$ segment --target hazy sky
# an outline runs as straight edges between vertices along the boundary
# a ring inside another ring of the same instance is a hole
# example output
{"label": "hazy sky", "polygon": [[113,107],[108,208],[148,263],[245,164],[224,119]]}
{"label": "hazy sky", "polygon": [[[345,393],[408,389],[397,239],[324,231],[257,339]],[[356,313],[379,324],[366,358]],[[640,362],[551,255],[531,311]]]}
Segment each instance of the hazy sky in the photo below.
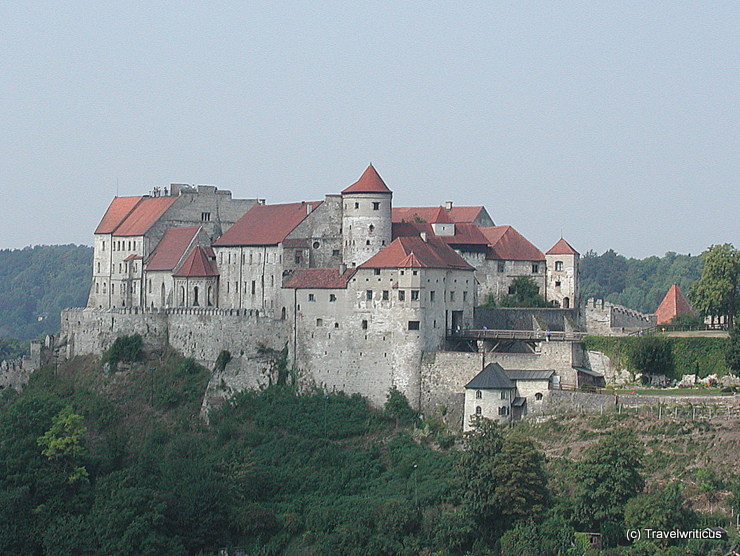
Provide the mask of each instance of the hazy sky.
{"label": "hazy sky", "polygon": [[269,203],[320,199],[353,183],[371,160],[394,193],[394,205],[484,204],[497,224],[511,224],[545,251],[563,234],[578,251],[611,249],[636,258],[669,251],[697,254],[712,243],[732,242],[740,248],[740,2],[332,2],[305,2],[0,2],[0,208],[0,248],[46,243],[91,243],[93,231],[113,195],[141,194],[171,182],[214,184],[241,197],[266,197]]}

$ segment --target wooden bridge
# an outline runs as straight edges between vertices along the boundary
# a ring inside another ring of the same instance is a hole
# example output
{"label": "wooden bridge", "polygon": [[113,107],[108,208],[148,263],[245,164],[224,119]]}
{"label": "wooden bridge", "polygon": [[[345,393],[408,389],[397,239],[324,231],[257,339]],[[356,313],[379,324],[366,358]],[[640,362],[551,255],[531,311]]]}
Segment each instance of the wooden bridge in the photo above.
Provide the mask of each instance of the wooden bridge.
{"label": "wooden bridge", "polygon": [[447,336],[448,340],[505,340],[528,341],[581,341],[587,333],[579,332],[548,331],[536,330],[502,330],[480,329],[462,329],[460,330],[449,330]]}

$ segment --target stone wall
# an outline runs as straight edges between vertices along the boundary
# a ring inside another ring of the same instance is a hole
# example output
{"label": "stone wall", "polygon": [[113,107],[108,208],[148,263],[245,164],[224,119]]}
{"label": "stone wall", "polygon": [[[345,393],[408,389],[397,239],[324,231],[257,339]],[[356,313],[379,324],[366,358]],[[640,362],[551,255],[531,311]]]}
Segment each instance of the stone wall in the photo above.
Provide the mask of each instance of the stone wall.
{"label": "stone wall", "polygon": [[490,309],[476,306],[474,327],[480,329],[484,327],[494,330],[545,330],[570,332],[577,328],[578,320],[578,309],[516,308],[500,308]]}
{"label": "stone wall", "polygon": [[610,394],[599,394],[565,390],[550,390],[548,395],[543,398],[543,403],[539,406],[529,406],[529,415],[562,413],[575,412],[599,412],[614,411],[617,406],[617,396]]}
{"label": "stone wall", "polygon": [[438,351],[425,354],[422,360],[421,371],[421,410],[423,414],[437,418],[442,418],[447,425],[454,429],[460,429],[463,424],[463,412],[465,396],[464,386],[484,368],[484,353],[458,352]]}
{"label": "stone wall", "polygon": [[607,336],[624,335],[637,330],[654,327],[657,321],[655,315],[647,315],[623,306],[604,301],[590,298],[584,306],[582,313],[586,330],[589,334]]}

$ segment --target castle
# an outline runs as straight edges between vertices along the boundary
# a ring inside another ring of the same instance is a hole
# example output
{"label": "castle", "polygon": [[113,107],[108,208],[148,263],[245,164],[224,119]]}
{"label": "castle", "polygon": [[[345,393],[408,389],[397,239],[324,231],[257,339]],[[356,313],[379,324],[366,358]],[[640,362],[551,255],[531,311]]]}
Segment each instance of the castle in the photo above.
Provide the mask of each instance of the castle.
{"label": "castle", "polygon": [[[425,409],[448,402],[461,408],[466,384],[495,357],[506,369],[548,370],[545,388],[555,380],[577,382],[595,374],[570,342],[557,342],[579,329],[578,252],[562,238],[544,254],[511,226],[496,226],[483,206],[392,207],[392,192],[371,164],[356,182],[323,200],[271,205],[260,199],[233,199],[231,193],[211,186],[170,185],[145,196],[114,198],[95,231],[92,283],[87,308],[64,311],[61,334],[69,356],[103,351],[119,335],[140,332],[150,345],[169,344],[213,368],[219,353],[227,349],[234,359],[208,389],[222,394],[274,382],[274,364],[264,355],[285,350],[302,383],[367,396],[374,405],[382,405],[392,386],[404,393],[414,407]],[[519,315],[533,334],[511,349],[501,348],[501,339],[491,334],[484,313],[476,314],[476,307],[490,297],[496,299],[509,293],[514,280],[522,275],[532,278],[545,298],[561,309]]]}

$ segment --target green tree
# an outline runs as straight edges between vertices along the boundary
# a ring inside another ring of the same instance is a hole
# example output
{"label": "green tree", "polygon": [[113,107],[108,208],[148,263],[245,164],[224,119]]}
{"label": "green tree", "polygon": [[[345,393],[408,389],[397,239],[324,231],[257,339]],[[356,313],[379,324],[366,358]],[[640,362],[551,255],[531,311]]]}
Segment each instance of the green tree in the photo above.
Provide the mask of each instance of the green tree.
{"label": "green tree", "polygon": [[[639,529],[650,528],[658,530],[670,530],[674,529],[683,530],[690,529],[696,525],[696,515],[685,506],[685,502],[681,493],[681,485],[677,482],[671,482],[665,489],[655,493],[642,493],[630,499],[625,506],[624,515],[625,529]],[[653,540],[655,545],[663,548],[671,544],[668,540]]]}
{"label": "green tree", "polygon": [[407,424],[415,422],[418,417],[417,412],[412,409],[405,395],[394,386],[388,391],[386,402],[384,406],[384,411],[387,416],[395,420],[397,427],[400,423]]}
{"label": "green tree", "polygon": [[637,338],[629,350],[629,359],[634,368],[645,375],[665,375],[670,376],[673,372],[673,356],[671,343],[667,339],[656,336],[647,336],[645,337]]}
{"label": "green tree", "polygon": [[499,305],[503,307],[549,307],[551,306],[539,292],[539,288],[534,280],[529,276],[518,276],[513,280],[509,290],[509,295],[502,297],[499,301]]}
{"label": "green tree", "polygon": [[736,323],[730,331],[725,354],[725,360],[728,367],[735,375],[740,376],[740,328]]}
{"label": "green tree", "polygon": [[731,243],[710,246],[701,256],[704,264],[701,276],[693,285],[689,291],[689,296],[695,309],[705,316],[726,316],[729,324],[732,326],[738,303],[740,280],[740,251],[736,250]]}
{"label": "green tree", "polygon": [[83,442],[86,429],[82,416],[74,413],[71,407],[67,406],[52,418],[52,427],[38,439],[38,445],[42,447],[42,455],[53,461],[61,462],[68,472],[68,479],[70,483],[87,478],[88,474],[84,466],[80,465],[81,460],[85,453]]}
{"label": "green tree", "polygon": [[641,492],[644,486],[644,479],[641,473],[644,448],[632,431],[622,428],[617,428],[587,450],[582,460],[576,464],[574,475],[578,486],[576,508],[576,519],[583,525],[591,529],[598,527],[602,522],[621,522],[625,503],[632,497]]}

